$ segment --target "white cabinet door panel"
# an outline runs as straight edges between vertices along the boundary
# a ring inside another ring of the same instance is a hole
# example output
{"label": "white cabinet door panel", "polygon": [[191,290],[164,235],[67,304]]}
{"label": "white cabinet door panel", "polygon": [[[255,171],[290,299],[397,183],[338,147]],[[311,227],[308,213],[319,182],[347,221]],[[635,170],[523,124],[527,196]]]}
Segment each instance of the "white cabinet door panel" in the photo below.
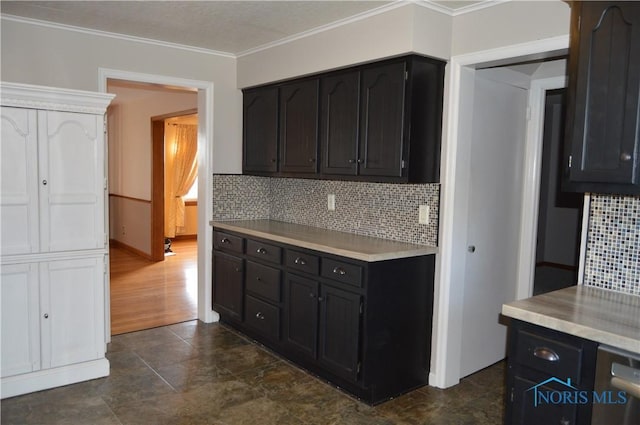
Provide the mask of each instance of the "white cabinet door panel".
{"label": "white cabinet door panel", "polygon": [[0,168],[0,248],[3,255],[33,253],[39,251],[38,192],[37,145],[37,118],[36,111],[27,109],[2,107],[1,111]]}
{"label": "white cabinet door panel", "polygon": [[3,265],[1,269],[0,285],[1,311],[1,345],[2,349],[1,362],[1,376],[5,377],[34,371],[40,369],[40,344],[38,290],[38,263],[28,263],[26,264]]}
{"label": "white cabinet door panel", "polygon": [[96,359],[104,357],[104,293],[102,289],[104,262],[102,257],[53,261],[42,264],[41,286],[42,346],[43,368],[56,367]]}
{"label": "white cabinet door panel", "polygon": [[43,249],[50,251],[59,251],[104,248],[104,155],[102,118],[94,115],[49,111],[40,111],[38,117],[40,142],[39,147],[39,163],[41,179],[46,180],[47,184],[40,184],[40,197],[43,208],[41,220]]}

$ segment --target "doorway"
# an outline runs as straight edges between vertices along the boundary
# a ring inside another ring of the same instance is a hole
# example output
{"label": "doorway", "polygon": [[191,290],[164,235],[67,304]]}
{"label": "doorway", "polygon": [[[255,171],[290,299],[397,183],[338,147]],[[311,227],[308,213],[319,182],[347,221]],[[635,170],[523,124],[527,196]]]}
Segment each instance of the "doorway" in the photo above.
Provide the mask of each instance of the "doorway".
{"label": "doorway", "polygon": [[[211,254],[212,236],[212,230],[208,220],[213,214],[213,205],[210,201],[210,191],[206,189],[212,187],[213,176],[212,172],[213,120],[213,98],[214,86],[213,82],[172,77],[102,68],[98,68],[98,86],[100,92],[107,92],[107,79],[113,79],[143,83],[156,84],[169,87],[194,88],[197,92],[197,108],[199,113],[198,126],[199,130],[198,139],[198,178],[200,182],[198,189],[198,200],[200,207],[198,211],[197,270],[197,291],[198,319],[208,323],[218,320],[219,317],[207,300],[211,300],[211,287],[206,283],[211,281],[211,265],[208,259]],[[106,278],[105,293],[106,307],[105,334],[109,343],[111,334],[110,323],[110,290],[109,285],[110,277],[107,272]]]}
{"label": "doorway", "polygon": [[[531,91],[525,97],[525,105],[518,99],[518,107],[524,114],[513,123],[525,130],[512,142],[520,144],[520,153],[514,151],[514,163],[503,164],[504,155],[484,155],[476,137],[474,124],[487,125],[477,121],[482,115],[473,108],[489,108],[494,100],[483,101],[475,98],[478,73],[481,68],[495,68],[513,64],[526,65],[533,61],[547,61],[567,54],[568,37],[563,36],[530,43],[452,57],[448,67],[447,93],[449,102],[446,106],[441,183],[441,201],[440,254],[437,259],[436,279],[439,283],[436,292],[436,309],[430,385],[446,388],[458,383],[460,378],[502,359],[506,352],[506,330],[500,315],[502,304],[531,295],[533,271],[522,271],[535,265],[534,258],[526,254],[522,240],[535,240],[535,233],[522,224],[536,222],[538,182],[532,179],[539,171],[540,161],[536,143],[528,135],[536,120],[531,109],[531,118],[527,119],[529,109],[526,103]],[[499,176],[503,180],[519,180],[519,192],[512,192],[512,198],[501,205],[489,203],[490,209],[482,206],[494,197],[503,197],[503,193],[492,192],[492,184],[483,185],[488,189],[480,195],[474,186],[484,183],[479,177],[496,175],[495,170],[516,170],[518,175],[510,175],[506,172]],[[482,223],[474,214],[502,214],[504,209],[509,209],[509,221],[503,226],[492,227],[493,232],[480,232],[482,227],[472,230],[473,222]],[[510,255],[509,260],[474,261],[483,253],[490,253],[494,248],[504,250],[507,244],[516,255]],[[564,79],[564,72],[548,75],[542,72],[535,77]],[[493,235],[510,240],[498,245],[491,239]],[[505,84],[517,87],[522,83],[516,79]],[[473,356],[479,346],[486,347],[479,356]],[[486,240],[476,241],[474,234],[487,236]],[[496,273],[502,276],[498,281],[490,278]],[[527,83],[533,86],[532,75],[528,75]],[[486,130],[500,131],[500,126]],[[514,147],[505,143],[507,150]],[[473,156],[479,151],[482,157]],[[529,250],[535,252],[535,244]],[[526,273],[527,279],[519,278]]]}
{"label": "doorway", "polygon": [[561,187],[561,167],[562,149],[564,145],[564,116],[566,101],[566,88],[547,90],[545,94],[544,125],[542,143],[542,161],[538,215],[533,296],[578,284],[578,262],[580,243],[580,236],[584,197],[580,193],[562,192]]}

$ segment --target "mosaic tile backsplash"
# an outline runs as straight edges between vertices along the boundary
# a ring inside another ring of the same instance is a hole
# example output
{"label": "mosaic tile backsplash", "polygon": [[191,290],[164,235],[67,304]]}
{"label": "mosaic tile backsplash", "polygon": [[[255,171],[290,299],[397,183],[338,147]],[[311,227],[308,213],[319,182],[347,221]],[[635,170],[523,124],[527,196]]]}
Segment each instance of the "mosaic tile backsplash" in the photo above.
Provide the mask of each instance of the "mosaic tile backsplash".
{"label": "mosaic tile backsplash", "polygon": [[584,284],[636,295],[640,295],[640,197],[603,195],[592,195],[591,201],[585,267]]}
{"label": "mosaic tile backsplash", "polygon": [[[269,219],[407,242],[425,245],[437,245],[438,229],[439,184],[387,184],[360,182],[260,177],[236,175],[214,175],[214,219]],[[418,207],[425,204],[430,206],[429,225],[418,224]],[[327,211],[327,194],[335,194],[336,211]]]}

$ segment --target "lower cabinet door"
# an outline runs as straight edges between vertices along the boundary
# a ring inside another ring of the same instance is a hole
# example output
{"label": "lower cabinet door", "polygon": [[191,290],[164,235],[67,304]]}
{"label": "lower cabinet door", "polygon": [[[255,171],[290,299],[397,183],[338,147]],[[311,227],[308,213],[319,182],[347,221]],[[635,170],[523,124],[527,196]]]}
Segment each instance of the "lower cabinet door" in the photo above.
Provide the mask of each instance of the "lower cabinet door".
{"label": "lower cabinet door", "polygon": [[319,301],[320,311],[318,360],[326,369],[339,376],[352,381],[356,381],[359,373],[359,355],[361,296],[326,285],[321,285]]}
{"label": "lower cabinet door", "polygon": [[318,309],[318,282],[314,280],[305,278],[291,274],[287,274],[285,282],[285,314],[284,341],[286,345],[310,357],[315,358],[317,349]]}
{"label": "lower cabinet door", "polygon": [[243,310],[243,295],[244,261],[240,258],[215,251],[213,261],[213,303],[214,309],[220,310],[236,320],[242,320]]}
{"label": "lower cabinet door", "polygon": [[104,258],[100,257],[50,261],[41,264],[40,289],[40,316],[42,331],[42,368],[52,368],[96,359],[104,357]]}
{"label": "lower cabinet door", "polygon": [[528,379],[516,376],[514,380],[513,393],[513,401],[512,418],[508,418],[504,423],[523,425],[557,424],[564,425],[573,425],[577,424],[577,405],[543,397],[543,395],[552,391],[561,394],[567,387],[555,387],[553,383],[547,385],[538,383]]}
{"label": "lower cabinet door", "polygon": [[40,330],[38,276],[38,263],[32,263],[21,264],[4,265],[0,268],[1,316],[1,352],[0,356],[1,366],[1,376],[5,377],[40,370]]}

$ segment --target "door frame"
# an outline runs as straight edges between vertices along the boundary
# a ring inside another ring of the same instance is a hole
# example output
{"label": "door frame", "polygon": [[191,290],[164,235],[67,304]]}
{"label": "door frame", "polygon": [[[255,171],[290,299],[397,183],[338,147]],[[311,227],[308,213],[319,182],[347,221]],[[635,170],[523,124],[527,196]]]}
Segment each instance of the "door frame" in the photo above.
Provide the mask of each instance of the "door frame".
{"label": "door frame", "polygon": [[[197,241],[198,253],[198,319],[206,323],[214,322],[219,320],[219,314],[213,311],[210,301],[212,296],[211,280],[212,266],[210,261],[212,250],[212,228],[209,224],[210,217],[213,217],[213,206],[210,189],[213,185],[213,159],[214,109],[214,83],[210,81],[194,80],[175,77],[134,72],[99,67],[98,72],[98,92],[107,93],[107,79],[114,79],[165,85],[176,87],[194,88],[198,90],[198,177],[199,181],[198,190],[198,237]],[[108,343],[111,339],[110,322],[110,291],[109,272],[105,279],[105,335]],[[105,218],[107,229],[109,221],[108,208]]]}
{"label": "door frame", "polygon": [[[469,122],[460,118],[467,110],[472,94],[467,91],[473,87],[474,70],[477,65],[497,65],[511,63],[517,60],[531,60],[547,58],[567,52],[569,45],[569,35],[563,35],[550,38],[462,55],[452,56],[447,68],[443,127],[440,206],[441,216],[439,239],[440,252],[436,260],[436,286],[434,296],[434,311],[431,371],[429,375],[429,384],[441,388],[446,388],[459,383],[461,354],[462,320],[464,305],[465,268],[466,258],[469,183],[468,169],[471,144],[469,134]],[[523,204],[524,209],[531,208],[531,204]]]}

